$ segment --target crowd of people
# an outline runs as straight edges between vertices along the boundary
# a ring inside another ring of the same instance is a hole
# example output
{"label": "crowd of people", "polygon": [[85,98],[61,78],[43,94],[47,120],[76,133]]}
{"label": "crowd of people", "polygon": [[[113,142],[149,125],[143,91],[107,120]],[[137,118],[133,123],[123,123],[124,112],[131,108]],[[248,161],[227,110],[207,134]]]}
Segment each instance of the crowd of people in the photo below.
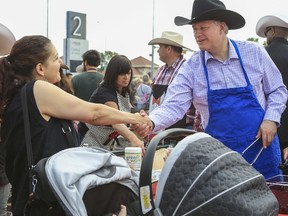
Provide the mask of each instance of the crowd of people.
{"label": "crowd of people", "polygon": [[[0,168],[0,216],[6,215],[7,200],[12,184],[12,211],[14,216],[22,216],[29,196],[28,170],[24,136],[24,125],[21,98],[21,89],[27,85],[27,96],[30,121],[32,146],[35,163],[60,151],[69,147],[66,138],[61,129],[61,121],[65,120],[71,128],[77,146],[96,146],[112,151],[130,146],[141,147],[144,155],[145,151],[144,136],[171,128],[189,128],[206,133],[217,139],[230,148],[240,153],[245,152],[248,147],[250,152],[242,156],[267,179],[283,173],[278,167],[288,159],[288,113],[287,109],[288,61],[288,22],[288,16],[276,14],[264,16],[257,23],[256,34],[267,39],[267,47],[255,43],[230,39],[227,35],[228,31],[242,28],[246,22],[243,16],[229,9],[219,0],[194,0],[191,18],[177,16],[174,21],[177,26],[189,25],[193,31],[194,38],[198,45],[200,51],[195,51],[189,59],[184,59],[183,52],[191,49],[183,45],[183,36],[177,32],[163,31],[161,37],[152,39],[147,45],[159,45],[159,59],[164,63],[152,78],[147,73],[140,77],[134,77],[131,61],[124,55],[116,55],[112,57],[103,73],[97,69],[101,60],[99,52],[93,49],[83,53],[82,70],[71,79],[62,71],[70,69],[58,56],[57,49],[47,37],[37,35],[25,36],[15,42],[9,54],[0,59],[0,117],[1,121]],[[121,215],[126,215],[126,206],[121,206]],[[250,143],[254,143],[253,147],[249,149]],[[62,209],[59,204],[55,209]]]}

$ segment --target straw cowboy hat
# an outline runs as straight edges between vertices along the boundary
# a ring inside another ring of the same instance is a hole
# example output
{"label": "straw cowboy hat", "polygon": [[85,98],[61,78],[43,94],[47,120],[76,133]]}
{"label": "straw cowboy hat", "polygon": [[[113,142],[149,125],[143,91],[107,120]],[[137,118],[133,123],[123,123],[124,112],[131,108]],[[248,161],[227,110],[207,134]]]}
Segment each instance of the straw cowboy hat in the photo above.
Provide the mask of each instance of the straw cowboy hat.
{"label": "straw cowboy hat", "polygon": [[171,45],[172,46],[184,48],[185,49],[190,50],[192,50],[183,45],[183,36],[180,34],[175,32],[169,31],[164,31],[161,36],[160,38],[156,38],[151,40],[148,44],[148,45],[161,44]]}
{"label": "straw cowboy hat", "polygon": [[267,27],[274,26],[288,28],[288,16],[283,14],[273,14],[275,15],[270,15],[264,16],[261,18],[259,20],[256,25],[256,31],[257,35],[264,38],[266,37],[264,33]]}
{"label": "straw cowboy hat", "polygon": [[221,1],[217,0],[195,0],[193,4],[192,10],[191,19],[189,19],[179,16],[175,17],[174,21],[177,26],[188,25],[202,21],[210,20],[214,20],[221,21],[225,22],[229,29],[237,29],[242,28],[245,24],[245,19],[239,14],[233,11],[229,10],[227,10],[225,6]]}

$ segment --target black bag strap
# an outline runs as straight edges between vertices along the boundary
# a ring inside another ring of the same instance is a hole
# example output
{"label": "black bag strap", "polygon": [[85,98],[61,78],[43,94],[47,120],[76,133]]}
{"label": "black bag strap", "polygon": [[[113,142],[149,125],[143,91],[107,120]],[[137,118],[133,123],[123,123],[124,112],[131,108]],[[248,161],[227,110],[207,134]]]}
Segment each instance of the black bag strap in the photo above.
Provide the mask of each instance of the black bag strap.
{"label": "black bag strap", "polygon": [[64,134],[65,134],[68,141],[68,146],[71,147],[75,147],[77,146],[75,140],[75,139],[72,133],[72,130],[68,124],[67,121],[63,120],[61,120],[62,130]]}
{"label": "black bag strap", "polygon": [[[27,101],[27,84],[26,84],[22,87],[21,92],[21,100],[23,112],[24,127],[25,135],[26,150],[27,154],[28,168],[28,176],[31,182],[29,189],[30,192],[34,192],[32,187],[33,183],[33,174],[34,170],[33,159],[32,146],[31,141],[30,124],[28,108]],[[65,134],[68,141],[68,146],[71,147],[75,147],[76,145],[74,136],[73,136],[71,128],[65,120],[61,120],[62,128],[63,133]]]}
{"label": "black bag strap", "polygon": [[[140,172],[139,187],[139,192],[141,215],[151,215],[155,216],[160,214],[157,213],[158,209],[155,209],[154,199],[153,198],[151,178],[153,164],[155,152],[157,149],[158,144],[165,138],[181,137],[185,137],[192,134],[196,133],[196,131],[188,129],[178,128],[171,128],[173,129],[168,129],[161,132],[154,136],[150,142],[147,148],[143,158],[142,160]],[[146,192],[141,193],[141,191],[147,191],[148,187],[150,191],[148,199],[147,194]],[[148,206],[148,211],[147,209],[143,209],[144,206]]]}
{"label": "black bag strap", "polygon": [[33,167],[34,169],[33,161],[33,157],[31,140],[30,127],[29,115],[28,111],[27,100],[26,91],[27,93],[27,84],[25,84],[23,88],[21,90],[21,100],[23,112],[24,127],[25,135],[26,150],[27,154],[28,168],[28,175],[29,179],[31,182],[31,184],[29,184],[29,192],[32,192],[32,188],[33,178],[32,180],[33,172]]}

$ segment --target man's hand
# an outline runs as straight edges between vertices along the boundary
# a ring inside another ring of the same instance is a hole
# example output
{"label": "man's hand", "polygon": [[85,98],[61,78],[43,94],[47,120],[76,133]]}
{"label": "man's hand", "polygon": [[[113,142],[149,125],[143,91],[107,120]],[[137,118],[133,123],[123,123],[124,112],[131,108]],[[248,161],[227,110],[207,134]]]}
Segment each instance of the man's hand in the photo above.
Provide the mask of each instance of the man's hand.
{"label": "man's hand", "polygon": [[275,122],[268,120],[264,120],[261,124],[257,134],[256,137],[256,138],[261,137],[262,139],[264,149],[265,148],[267,148],[271,143],[274,139],[275,136],[277,132],[277,126]]}
{"label": "man's hand", "polygon": [[287,146],[284,150],[283,148],[283,158],[285,161],[288,157],[288,148]]}

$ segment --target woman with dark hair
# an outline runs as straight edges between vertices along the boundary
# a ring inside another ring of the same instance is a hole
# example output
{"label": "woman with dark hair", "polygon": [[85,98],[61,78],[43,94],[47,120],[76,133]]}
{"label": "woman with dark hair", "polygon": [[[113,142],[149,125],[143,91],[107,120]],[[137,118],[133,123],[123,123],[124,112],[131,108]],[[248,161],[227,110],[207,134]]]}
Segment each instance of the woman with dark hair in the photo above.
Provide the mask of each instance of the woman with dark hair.
{"label": "woman with dark hair", "polygon": [[34,159],[33,164],[35,164],[41,159],[52,155],[64,149],[68,148],[69,145],[65,135],[62,131],[61,121],[65,119],[70,126],[73,134],[75,135],[75,131],[72,125],[72,120],[76,120],[88,123],[92,125],[111,124],[123,123],[128,124],[139,124],[146,123],[147,119],[137,114],[133,114],[126,112],[122,112],[101,104],[90,103],[82,100],[64,91],[54,84],[60,81],[60,75],[59,70],[61,62],[58,56],[56,49],[50,40],[43,36],[33,35],[35,36],[26,36],[15,42],[9,55],[0,59],[0,105],[1,137],[6,149],[6,172],[9,180],[12,184],[12,211],[15,216],[23,215],[25,206],[28,200],[29,194],[28,165],[25,144],[25,139],[23,115],[21,103],[21,89],[26,83],[27,91],[27,102],[30,121],[31,138],[33,155]]}
{"label": "woman with dark hair", "polygon": [[[132,80],[133,73],[132,68],[131,62],[126,56],[120,55],[116,55],[112,57],[107,66],[103,82],[98,89],[94,91],[90,99],[90,102],[101,103],[111,107],[115,109],[127,112],[131,112],[132,107],[130,101],[130,90],[129,86]],[[115,124],[108,126],[96,126],[89,124],[86,124],[89,129],[85,135],[81,143],[82,145],[86,145],[85,144],[98,146],[110,150],[114,150],[119,148],[123,148],[127,146],[131,146],[140,147],[144,150],[143,141],[138,138],[125,124]],[[125,139],[121,139],[116,137],[120,135]]]}

